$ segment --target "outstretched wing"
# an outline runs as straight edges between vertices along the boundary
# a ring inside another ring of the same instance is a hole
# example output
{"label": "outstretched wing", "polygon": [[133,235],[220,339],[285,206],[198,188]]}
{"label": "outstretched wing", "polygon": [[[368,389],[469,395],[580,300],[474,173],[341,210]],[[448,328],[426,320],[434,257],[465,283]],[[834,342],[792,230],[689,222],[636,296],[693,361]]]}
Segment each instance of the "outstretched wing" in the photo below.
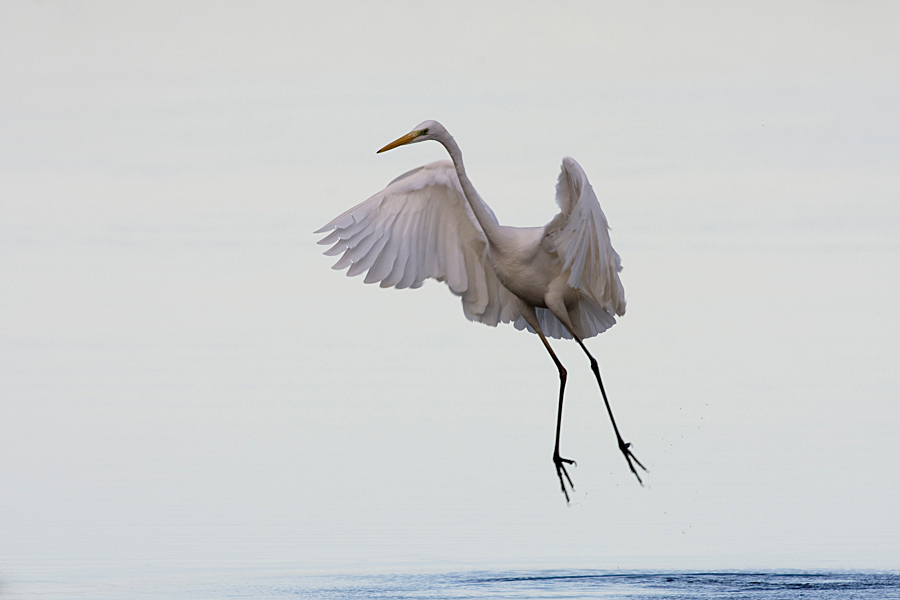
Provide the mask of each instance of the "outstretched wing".
{"label": "outstretched wing", "polygon": [[446,282],[452,292],[461,297],[466,318],[493,326],[519,317],[518,300],[500,284],[487,258],[487,240],[464,196],[451,161],[437,161],[407,172],[394,180],[383,190],[334,219],[314,233],[332,232],[317,243],[334,245],[324,253],[330,256],[342,254],[333,269],[349,268],[348,277],[366,272],[365,283],[379,282],[381,287],[418,288],[429,278]]}
{"label": "outstretched wing", "polygon": [[611,316],[624,314],[626,306],[623,287],[618,274],[622,270],[620,258],[611,245],[608,223],[584,171],[574,159],[567,157],[562,160],[562,167],[558,182],[556,199],[562,211],[546,226],[543,242],[546,250],[556,252],[563,262],[563,268],[570,271],[568,282],[570,286],[584,293]]}

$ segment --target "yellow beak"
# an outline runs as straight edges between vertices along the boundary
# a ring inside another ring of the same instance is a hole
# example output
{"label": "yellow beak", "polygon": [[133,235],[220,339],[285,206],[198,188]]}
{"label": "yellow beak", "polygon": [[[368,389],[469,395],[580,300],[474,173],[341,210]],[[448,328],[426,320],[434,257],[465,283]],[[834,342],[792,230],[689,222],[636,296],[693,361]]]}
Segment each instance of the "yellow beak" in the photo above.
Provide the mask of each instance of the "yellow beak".
{"label": "yellow beak", "polygon": [[388,144],[379,150],[376,153],[381,153],[412,142],[418,137],[423,134],[423,130],[417,130],[409,133]]}

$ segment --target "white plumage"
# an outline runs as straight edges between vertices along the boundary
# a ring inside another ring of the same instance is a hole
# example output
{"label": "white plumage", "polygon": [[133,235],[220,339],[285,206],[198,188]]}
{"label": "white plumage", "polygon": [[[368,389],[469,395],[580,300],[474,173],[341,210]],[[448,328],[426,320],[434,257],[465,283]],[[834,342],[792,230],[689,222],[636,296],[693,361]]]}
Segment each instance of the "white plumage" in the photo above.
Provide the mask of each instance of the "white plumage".
{"label": "white plumage", "polygon": [[[468,319],[492,326],[513,321],[518,329],[534,330],[522,316],[517,300],[499,281],[490,262],[488,241],[465,197],[452,161],[437,161],[410,171],[394,179],[385,189],[331,221],[315,233],[332,232],[318,243],[334,245],[324,253],[330,256],[343,254],[333,268],[349,268],[348,275],[353,276],[367,272],[365,283],[380,283],[380,287],[417,288],[428,278],[445,282],[453,293],[462,297],[463,310]],[[504,228],[510,236],[518,238],[520,246],[527,247],[539,229],[542,233],[541,249],[555,256],[559,273],[568,272],[568,285],[579,292],[577,300],[568,312],[581,337],[588,338],[603,332],[615,323],[614,315],[623,315],[625,311],[624,291],[618,275],[621,268],[619,256],[611,246],[606,218],[584,172],[575,160],[567,157],[563,163],[557,186],[557,201],[562,211],[544,228]],[[545,336],[570,339],[572,335],[547,307],[536,307],[536,314]]]}
{"label": "white plumage", "polygon": [[539,335],[559,369],[561,381],[554,460],[564,495],[569,498],[562,476],[572,485],[564,466],[573,462],[559,457],[559,434],[566,372],[544,337],[575,339],[587,353],[601,389],[621,449],[636,476],[632,460],[643,468],[619,436],[595,361],[581,341],[611,328],[617,315],[625,314],[624,290],[618,274],[621,269],[620,258],[610,243],[608,223],[584,171],[573,158],[564,157],[555,195],[561,210],[545,227],[521,228],[502,226],[468,180],[457,143],[437,121],[427,121],[378,152],[406,144],[433,139],[445,146],[452,160],[434,162],[412,170],[394,179],[385,189],[332,220],[315,233],[331,232],[318,243],[332,245],[325,255],[342,255],[333,268],[348,269],[349,277],[366,273],[365,283],[379,283],[381,287],[418,288],[429,278],[445,282],[453,293],[461,297],[466,318],[492,326],[508,322]]}
{"label": "white plumage", "polygon": [[488,261],[487,240],[465,199],[456,173],[450,161],[439,161],[412,170],[396,178],[383,190],[335,219],[315,233],[334,230],[318,243],[334,245],[324,254],[333,255],[344,253],[333,269],[349,268],[348,275],[352,276],[367,272],[364,282],[379,283],[381,287],[416,288],[429,278],[445,282],[453,293],[461,297],[466,318],[493,326],[518,316],[515,299],[501,286]]}

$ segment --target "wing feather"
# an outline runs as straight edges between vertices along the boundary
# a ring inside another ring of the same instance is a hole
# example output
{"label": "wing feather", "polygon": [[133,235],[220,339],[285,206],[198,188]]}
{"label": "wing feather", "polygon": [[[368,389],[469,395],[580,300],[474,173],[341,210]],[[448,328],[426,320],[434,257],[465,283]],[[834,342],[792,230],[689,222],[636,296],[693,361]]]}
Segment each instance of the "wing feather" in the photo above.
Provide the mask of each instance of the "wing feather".
{"label": "wing feather", "polygon": [[340,269],[348,268],[348,277],[366,272],[365,283],[379,283],[382,287],[417,288],[428,278],[445,282],[453,293],[462,297],[463,308],[467,318],[490,325],[517,320],[521,314],[517,298],[501,285],[488,260],[486,238],[465,199],[454,168],[450,161],[439,161],[412,170],[393,180],[385,189],[335,218],[315,233],[329,233],[318,243],[333,246],[324,253],[329,256],[342,255],[333,268]]}
{"label": "wing feather", "polygon": [[[562,210],[545,228],[544,244],[546,249],[557,253],[563,262],[563,270],[569,272],[568,284],[582,293],[592,301],[583,310],[582,321],[595,334],[608,328],[615,320],[614,315],[624,315],[626,307],[624,292],[618,273],[622,270],[620,258],[611,245],[608,222],[584,171],[574,159],[567,157],[563,161],[557,187],[557,202]],[[608,318],[602,317],[598,310],[606,311]]]}

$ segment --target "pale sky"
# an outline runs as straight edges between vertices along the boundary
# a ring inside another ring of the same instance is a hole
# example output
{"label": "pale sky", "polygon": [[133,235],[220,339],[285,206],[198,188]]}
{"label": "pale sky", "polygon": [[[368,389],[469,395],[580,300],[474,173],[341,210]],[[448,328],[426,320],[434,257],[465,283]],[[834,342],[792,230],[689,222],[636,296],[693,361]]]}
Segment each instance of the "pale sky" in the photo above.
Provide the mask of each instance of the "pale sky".
{"label": "pale sky", "polygon": [[[298,569],[486,568],[519,565],[612,568],[900,568],[900,368],[900,207],[900,9],[896,3],[490,3],[120,3],[43,1],[0,5],[0,558],[0,576],[50,560],[89,560],[113,569],[132,559],[148,564],[289,564]],[[570,372],[561,453],[576,459],[574,501],[566,507],[551,463],[558,375],[537,338],[504,325],[495,329],[465,321],[459,302],[441,283],[403,291],[378,289],[334,271],[311,232],[412,167],[445,157],[438,144],[423,144],[376,156],[374,151],[425,119],[438,119],[456,136],[474,184],[504,224],[541,225],[555,214],[554,187],[562,156],[574,156],[586,171],[612,226],[612,242],[622,257],[628,312],[613,329],[588,342],[598,358],[619,425],[650,472],[640,488],[618,452],[587,364],[573,342],[553,344]]]}

